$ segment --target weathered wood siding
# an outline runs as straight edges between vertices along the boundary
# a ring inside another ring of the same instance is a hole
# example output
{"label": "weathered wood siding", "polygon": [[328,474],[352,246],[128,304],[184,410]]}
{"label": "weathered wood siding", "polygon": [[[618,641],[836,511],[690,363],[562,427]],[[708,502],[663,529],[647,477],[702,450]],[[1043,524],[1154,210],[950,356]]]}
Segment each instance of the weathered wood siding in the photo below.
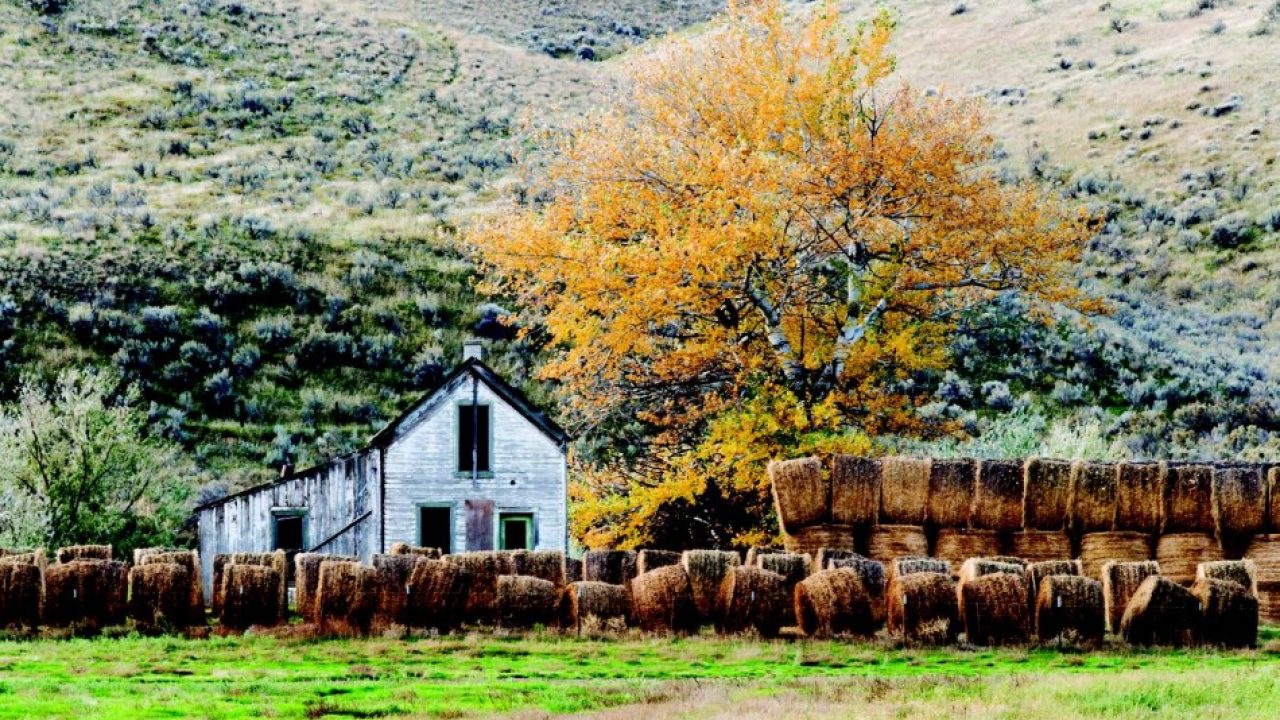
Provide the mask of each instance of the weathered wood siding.
{"label": "weathered wood siding", "polygon": [[[380,453],[376,450],[365,450],[300,473],[277,483],[232,496],[199,512],[200,552],[206,602],[211,595],[213,557],[218,554],[238,552],[267,552],[273,549],[273,513],[283,510],[305,510],[304,545],[308,550],[332,538],[316,551],[359,556],[367,562],[379,549],[380,505],[378,501]],[[367,513],[368,517],[344,531],[345,527]]]}
{"label": "weathered wood siding", "polygon": [[[458,406],[472,403],[473,374],[465,373],[402,422],[396,434],[383,452],[385,507],[385,547],[399,541],[413,544],[419,541],[418,508],[424,504],[447,505],[452,508],[453,552],[467,551],[466,500],[492,500],[494,525],[503,511],[533,512],[535,548],[566,550],[566,456],[559,444],[504,401],[482,381],[475,382],[479,404],[489,405],[491,422],[491,473],[483,473],[474,486],[470,473],[457,473]],[[496,544],[499,534],[495,526],[492,536]]]}

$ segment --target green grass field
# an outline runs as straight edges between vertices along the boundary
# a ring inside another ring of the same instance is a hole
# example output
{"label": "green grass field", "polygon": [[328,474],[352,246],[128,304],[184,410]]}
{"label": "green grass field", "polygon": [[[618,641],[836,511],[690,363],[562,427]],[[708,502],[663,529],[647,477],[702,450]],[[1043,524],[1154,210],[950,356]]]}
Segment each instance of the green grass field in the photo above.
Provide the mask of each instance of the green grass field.
{"label": "green grass field", "polygon": [[126,718],[153,717],[270,718],[281,717],[474,717],[515,714],[526,718],[585,712],[620,718],[693,717],[868,717],[1150,718],[1154,717],[1271,718],[1280,706],[1280,630],[1268,629],[1256,650],[1234,652],[1108,649],[1084,654],[1051,648],[988,650],[899,648],[882,641],[872,643],[746,640],[713,637],[588,640],[549,634],[499,638],[488,634],[441,638],[328,641],[263,637],[232,637],[203,640],[140,637],[0,642],[0,718],[61,717]]}

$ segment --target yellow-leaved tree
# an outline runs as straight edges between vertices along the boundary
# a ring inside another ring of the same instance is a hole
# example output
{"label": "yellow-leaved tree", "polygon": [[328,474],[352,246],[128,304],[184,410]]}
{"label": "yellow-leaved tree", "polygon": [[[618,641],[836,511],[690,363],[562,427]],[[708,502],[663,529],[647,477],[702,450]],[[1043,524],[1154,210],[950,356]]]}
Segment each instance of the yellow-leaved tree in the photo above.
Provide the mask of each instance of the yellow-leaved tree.
{"label": "yellow-leaved tree", "polygon": [[882,14],[849,32],[831,3],[794,17],[775,0],[731,4],[721,19],[695,38],[664,41],[631,60],[629,84],[615,102],[588,117],[557,146],[540,199],[475,227],[468,240],[481,261],[488,290],[516,299],[527,322],[545,331],[552,357],[540,371],[562,391],[564,420],[584,438],[573,489],[575,535],[588,545],[743,545],[772,534],[765,463],[772,457],[827,450],[866,451],[877,434],[937,432],[917,415],[921,374],[946,366],[948,335],[960,314],[1003,293],[1022,293],[1038,308],[1088,305],[1070,277],[1091,223],[1033,185],[1002,181],[987,164],[993,144],[972,101],[923,94],[891,82],[891,17]]}

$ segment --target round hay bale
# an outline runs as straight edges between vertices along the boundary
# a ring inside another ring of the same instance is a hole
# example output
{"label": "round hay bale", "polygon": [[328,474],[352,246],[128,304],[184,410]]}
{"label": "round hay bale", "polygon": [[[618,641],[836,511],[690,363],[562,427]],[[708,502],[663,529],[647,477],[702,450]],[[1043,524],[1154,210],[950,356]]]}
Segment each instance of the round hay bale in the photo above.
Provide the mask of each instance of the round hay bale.
{"label": "round hay bale", "polygon": [[573,582],[566,587],[561,604],[561,625],[578,633],[618,632],[625,629],[631,612],[631,597],[626,587],[598,582]]}
{"label": "round hay bale", "polygon": [[925,458],[887,457],[882,460],[882,474],[880,512],[880,522],[895,525],[921,525],[925,522],[928,503],[932,461]]}
{"label": "round hay bale", "polygon": [[23,552],[11,552],[0,550],[0,563],[22,564],[35,566],[39,569],[42,577],[48,566],[47,560],[43,549],[35,549],[35,550]]}
{"label": "round hay bale", "polygon": [[682,559],[682,553],[674,551],[651,549],[639,550],[637,557],[637,574],[641,574],[658,568],[678,564]]}
{"label": "round hay bale", "polygon": [[714,622],[721,612],[717,604],[720,585],[726,575],[732,568],[740,565],[740,558],[736,552],[711,550],[688,550],[682,556],[682,566],[686,572],[696,610],[702,623]]}
{"label": "round hay bale", "polygon": [[[812,568],[812,559],[807,554],[793,553],[771,553],[757,556],[757,568],[779,574],[784,578],[787,597],[792,597],[796,585],[811,574]],[[786,616],[784,620],[786,625],[794,625],[793,608],[793,603],[785,603],[784,610]],[[721,608],[722,614],[725,609]]]}
{"label": "round hay bale", "polygon": [[112,560],[113,551],[111,545],[77,545],[59,548],[56,552],[56,559],[59,564],[67,563],[77,560]]}
{"label": "round hay bale", "polygon": [[886,610],[885,600],[888,582],[888,575],[883,563],[859,557],[845,560],[833,560],[834,569],[846,569],[854,572],[857,576],[865,593],[869,599],[871,624],[877,629],[883,626],[885,622]]}
{"label": "round hay bale", "polygon": [[1269,584],[1280,583],[1280,534],[1260,534],[1253,537],[1246,550],[1243,557],[1254,562],[1258,582]]}
{"label": "round hay bale", "polygon": [[589,581],[606,582],[611,584],[626,585],[637,573],[637,559],[635,551],[625,550],[592,550],[586,552],[583,559],[584,571],[584,580]]}
{"label": "round hay bale", "polygon": [[1007,547],[1009,554],[1025,559],[1029,562],[1040,562],[1069,559],[1073,557],[1070,536],[1063,532],[1057,531],[1028,530],[1009,534]]}
{"label": "round hay bale", "polygon": [[107,560],[72,560],[50,566],[45,573],[45,624],[56,627],[79,626],[91,631],[124,623],[127,617],[128,567],[125,563]]}
{"label": "round hay bale", "polygon": [[461,624],[465,616],[469,594],[471,576],[464,566],[439,560],[423,559],[414,565],[409,581],[409,590],[404,615],[407,625],[419,628],[433,628],[442,633],[446,633]]}
{"label": "round hay bale", "polygon": [[853,550],[823,547],[819,549],[815,555],[814,572],[829,569],[834,561],[838,561],[860,559],[865,560],[865,558]]}
{"label": "round hay bale", "polygon": [[898,557],[919,557],[928,555],[928,540],[923,527],[911,525],[881,525],[871,529],[868,539],[868,557],[886,564]]}
{"label": "round hay bale", "polygon": [[276,568],[266,565],[227,563],[223,569],[219,618],[220,625],[227,628],[243,630],[253,626],[273,626],[281,622],[278,594],[281,576]]}
{"label": "round hay bale", "polygon": [[1154,533],[1160,531],[1163,523],[1164,489],[1165,474],[1159,463],[1120,463],[1117,470],[1116,510],[1115,529]]}
{"label": "round hay bale", "polygon": [[413,546],[403,542],[397,542],[392,544],[388,550],[387,554],[392,555],[414,555],[428,558],[429,559],[439,559],[444,555],[440,548]]}
{"label": "round hay bale", "polygon": [[1259,603],[1255,596],[1236,582],[1201,578],[1195,581],[1189,590],[1197,600],[1201,609],[1201,614],[1197,637],[1201,643],[1230,648],[1248,648],[1257,645],[1259,617]]}
{"label": "round hay bale", "polygon": [[556,584],[545,579],[528,576],[504,575],[498,578],[497,591],[497,615],[499,623],[503,628],[518,629],[525,629],[537,626],[553,626],[556,622],[559,606],[559,592]]}
{"label": "round hay bale", "polygon": [[375,554],[373,558],[375,607],[372,619],[372,627],[385,628],[395,625],[410,626],[409,600],[412,590],[410,579],[418,562],[430,560],[427,556],[409,553],[395,555],[387,554]]}
{"label": "round hay bale", "polygon": [[1102,585],[1099,581],[1077,575],[1060,574],[1044,576],[1039,582],[1035,603],[1034,620],[1036,635],[1042,642],[1055,640],[1081,646],[1092,647],[1100,646],[1104,638],[1106,625]]}
{"label": "round hay bale", "polygon": [[952,573],[952,566],[945,560],[926,557],[897,557],[886,564],[886,582],[891,584],[896,577],[923,572],[944,574],[950,577]]}
{"label": "round hay bale", "polygon": [[213,601],[214,614],[219,615],[221,610],[220,606],[221,600],[220,595],[223,585],[222,579],[226,567],[234,564],[263,566],[272,568],[277,572],[279,579],[277,583],[277,608],[279,619],[288,618],[288,560],[285,551],[258,553],[234,553],[215,556],[213,564],[214,586],[212,597]]}
{"label": "round hay bale", "polygon": [[818,638],[827,638],[848,634],[872,636],[884,623],[883,608],[885,596],[883,581],[883,567],[876,564],[881,570],[879,590],[875,592],[870,589],[854,567],[823,570],[807,578],[796,586],[794,593],[794,612],[799,627],[806,635]]}
{"label": "round hay bale", "polygon": [[648,632],[671,633],[693,633],[700,627],[700,618],[693,601],[689,579],[682,565],[659,568],[635,577],[631,582],[632,611],[635,624],[642,630]]}
{"label": "round hay bale", "polygon": [[1220,539],[1238,538],[1261,532],[1265,525],[1266,491],[1265,479],[1257,466],[1231,466],[1214,468],[1212,476],[1212,515],[1216,532]]}
{"label": "round hay bale", "polygon": [[838,454],[829,459],[829,471],[831,479],[831,522],[838,525],[859,526],[871,526],[878,521],[881,492],[882,469],[880,459]]}
{"label": "round hay bale", "polygon": [[1109,561],[1102,566],[1101,575],[1105,614],[1109,630],[1113,632],[1120,632],[1120,624],[1127,605],[1143,582],[1150,577],[1159,575],[1160,571],[1159,565],[1154,561],[1130,562],[1121,562]]}
{"label": "round hay bale", "polygon": [[315,600],[318,588],[320,564],[327,560],[345,562],[359,562],[358,558],[354,556],[331,555],[322,553],[300,553],[294,556],[295,572],[295,608],[307,623],[317,622]]}
{"label": "round hay bale", "polygon": [[787,585],[786,579],[778,573],[751,567],[738,566],[732,568],[726,573],[719,590],[717,603],[721,613],[716,623],[717,631],[724,633],[739,633],[751,630],[766,638],[776,637],[784,623],[790,623],[794,615],[792,604],[793,591]]}
{"label": "round hay bale", "polygon": [[1259,608],[1260,622],[1269,625],[1280,625],[1280,583],[1258,583],[1257,595],[1259,602]]}
{"label": "round hay bale", "polygon": [[933,459],[929,464],[929,483],[927,488],[925,522],[933,527],[964,527],[969,524],[971,508],[975,497],[975,462],[971,459]]}
{"label": "round hay bale", "polygon": [[[510,553],[512,568],[511,574],[539,578],[553,583],[557,589],[557,594],[566,585],[565,572],[565,558],[563,552],[556,550],[517,550]],[[677,562],[680,555],[675,554]]]}
{"label": "round hay bale", "polygon": [[1081,563],[1077,560],[1053,560],[1027,564],[1023,573],[1024,580],[1028,593],[1028,607],[1034,609],[1040,586],[1044,578],[1056,575],[1083,576],[1083,569]]}
{"label": "round hay bale", "polygon": [[1155,558],[1163,574],[1170,579],[1188,587],[1195,579],[1197,566],[1201,563],[1222,560],[1222,553],[1217,540],[1210,535],[1201,533],[1179,533],[1160,536],[1157,540]]}
{"label": "round hay bale", "polygon": [[770,546],[753,546],[746,551],[745,560],[742,564],[748,566],[757,566],[757,559],[761,554],[787,552],[786,547]]}
{"label": "round hay bale", "polygon": [[974,580],[978,578],[993,574],[1010,574],[1022,577],[1025,571],[1025,564],[1012,562],[1007,562],[1002,559],[974,557],[964,561],[958,573],[958,582],[962,587],[965,582]]}
{"label": "round hay bale", "polygon": [[1280,466],[1273,466],[1267,469],[1267,496],[1268,500],[1267,519],[1267,532],[1280,532]]}
{"label": "round hay bale", "polygon": [[1196,580],[1207,579],[1234,582],[1250,593],[1256,596],[1258,589],[1257,572],[1255,563],[1250,560],[1221,560],[1200,563],[1197,567],[1195,575]]}
{"label": "round hay bale", "polygon": [[1078,461],[1072,466],[1071,493],[1069,507],[1070,526],[1080,532],[1110,531],[1114,528],[1117,505],[1117,465],[1108,463]]}
{"label": "round hay bale", "polygon": [[136,565],[175,563],[187,569],[189,576],[189,614],[187,621],[192,624],[203,624],[205,620],[203,588],[201,582],[202,569],[198,552],[194,550],[163,550],[151,549],[140,554],[135,551]]}
{"label": "round hay bale", "polygon": [[947,561],[954,567],[958,567],[970,558],[997,555],[1001,550],[1001,538],[995,530],[968,530],[943,528],[939,530],[935,539],[934,556]]}
{"label": "round hay bale", "polygon": [[1031,458],[1024,465],[1023,527],[1029,529],[1055,531],[1065,528],[1067,524],[1072,472],[1072,462],[1040,458]]}
{"label": "round hay bale", "polygon": [[0,628],[36,628],[40,623],[44,600],[45,588],[43,574],[40,567],[34,563],[0,561]]}
{"label": "round hay bale", "polygon": [[129,574],[129,614],[137,626],[144,631],[159,631],[187,627],[203,619],[192,616],[191,592],[192,580],[190,568],[176,563],[149,563],[133,567]]}
{"label": "round hay bale", "polygon": [[463,619],[467,622],[483,624],[492,624],[495,620],[498,577],[508,573],[509,561],[498,553],[481,551],[444,556],[446,562],[457,565],[465,570],[469,578],[466,600],[463,612]]}
{"label": "round hay bale", "polygon": [[831,480],[821,461],[814,457],[772,462],[767,467],[781,527],[785,532],[793,533],[800,528],[828,522],[831,499]]}
{"label": "round hay bale", "polygon": [[786,552],[804,553],[814,557],[821,548],[831,548],[852,551],[855,545],[854,531],[851,526],[825,525],[817,525],[798,529],[793,533],[784,534],[784,548]]}
{"label": "round hay bale", "polygon": [[566,583],[580,582],[583,581],[584,568],[582,560],[578,558],[573,558],[566,556],[564,560],[564,573]]}
{"label": "round hay bale", "polygon": [[896,576],[891,580],[887,590],[887,623],[889,632],[907,641],[928,644],[945,644],[954,642],[959,631],[958,612],[956,601],[956,586],[949,574],[920,572]]}
{"label": "round hay bale", "polygon": [[1004,572],[996,572],[962,582],[959,586],[961,617],[968,641],[976,645],[1005,645],[1026,643],[1030,628],[1030,611],[1027,602],[1027,588],[1021,575]]}
{"label": "round hay bale", "polygon": [[1212,513],[1212,488],[1213,468],[1205,465],[1165,463],[1163,532],[1170,533],[1199,532],[1211,532],[1215,529]]}
{"label": "round hay bale", "polygon": [[1107,561],[1128,562],[1138,562],[1151,560],[1153,556],[1151,544],[1152,538],[1146,534],[1129,531],[1088,533],[1082,537],[1080,557],[1086,576],[1102,579],[1102,567]]}
{"label": "round hay bale", "polygon": [[1166,578],[1154,575],[1144,579],[1127,603],[1120,623],[1119,632],[1127,643],[1138,645],[1170,645],[1178,647],[1194,644],[1200,620],[1200,603],[1188,589]]}
{"label": "round hay bale", "polygon": [[1002,531],[1020,530],[1023,525],[1023,510],[1025,494],[1025,463],[1020,460],[982,460],[977,464],[976,485],[970,515],[972,527]]}
{"label": "round hay bale", "polygon": [[315,602],[318,629],[322,635],[340,637],[357,637],[369,633],[378,598],[378,574],[375,569],[353,562],[327,560],[320,563],[319,580]]}

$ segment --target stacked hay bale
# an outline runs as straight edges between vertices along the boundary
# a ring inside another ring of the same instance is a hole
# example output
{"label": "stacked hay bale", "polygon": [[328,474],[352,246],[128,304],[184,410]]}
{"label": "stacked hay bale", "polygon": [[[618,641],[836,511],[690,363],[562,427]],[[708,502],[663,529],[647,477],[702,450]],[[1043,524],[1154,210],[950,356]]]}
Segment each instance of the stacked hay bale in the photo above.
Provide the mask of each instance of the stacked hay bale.
{"label": "stacked hay bale", "polygon": [[928,462],[928,483],[925,496],[925,507],[924,524],[936,528],[964,528],[968,527],[975,496],[975,460],[962,458],[958,459],[934,459]]}
{"label": "stacked hay bale", "polygon": [[1164,463],[1164,502],[1162,533],[1210,533],[1214,531],[1214,523],[1212,515],[1212,490],[1213,470],[1210,466],[1178,463]]}
{"label": "stacked hay bale", "polygon": [[976,530],[943,528],[937,531],[933,556],[946,561],[955,567],[960,567],[968,558],[998,555],[1001,551],[1002,545],[1000,534],[993,530]]}
{"label": "stacked hay bale", "polygon": [[1202,563],[1223,560],[1219,542],[1210,533],[1176,533],[1162,535],[1157,539],[1155,557],[1163,575],[1185,586],[1190,586],[1195,579],[1197,567]]}
{"label": "stacked hay bale", "polygon": [[1116,507],[1115,529],[1135,531],[1150,534],[1158,533],[1162,530],[1164,506],[1164,490],[1165,474],[1163,468],[1158,463],[1120,463],[1117,468]]}
{"label": "stacked hay bale", "polygon": [[579,558],[574,558],[566,556],[564,560],[564,574],[566,583],[581,582],[584,578],[584,572],[583,561]]}
{"label": "stacked hay bale", "polygon": [[145,632],[157,632],[186,627],[203,621],[203,615],[195,616],[192,601],[192,573],[190,567],[171,562],[153,562],[133,567],[129,572],[129,614],[139,629]]}
{"label": "stacked hay bale", "polygon": [[42,566],[36,563],[34,554],[31,561],[26,561],[19,555],[0,556],[0,628],[21,628],[34,629],[40,624],[44,604],[45,588]]}
{"label": "stacked hay bale", "polygon": [[1005,549],[1008,554],[1025,559],[1029,562],[1041,562],[1071,559],[1073,555],[1070,536],[1064,531],[1026,530],[1009,534]]}
{"label": "stacked hay bale", "polygon": [[1201,610],[1197,638],[1202,643],[1231,648],[1243,648],[1256,646],[1259,620],[1259,607],[1257,598],[1245,587],[1234,581],[1201,577],[1194,582],[1190,589],[1191,594],[1195,597]]}
{"label": "stacked hay bale", "polygon": [[1027,601],[1027,589],[1021,574],[1002,571],[992,572],[962,581],[959,586],[960,614],[968,641],[976,645],[1002,645],[1023,643],[1027,640],[1030,628],[1030,613]]}
{"label": "stacked hay bale", "polygon": [[1097,579],[1103,579],[1103,565],[1109,562],[1135,563],[1148,561],[1152,559],[1151,536],[1143,533],[1128,531],[1091,532],[1081,537],[1081,546],[1080,557],[1085,575]]}
{"label": "stacked hay bale", "polygon": [[[412,590],[410,579],[418,562],[431,560],[428,556],[410,553],[399,554],[377,554],[373,556],[375,607],[372,619],[372,628],[386,628],[394,625],[409,626],[411,619],[409,609]],[[302,585],[300,574],[297,582],[299,589]]]}
{"label": "stacked hay bale", "polygon": [[738,633],[750,630],[766,638],[776,637],[782,625],[794,623],[793,592],[788,586],[786,577],[776,572],[753,567],[736,566],[730,569],[726,574],[719,589],[717,603],[721,614],[716,623],[717,631],[724,633]]}
{"label": "stacked hay bale", "polygon": [[[321,553],[299,553],[294,557],[295,569],[295,609],[307,623],[316,623],[316,611],[315,600],[319,582],[320,564],[327,560],[349,562],[358,562],[358,558],[351,556],[330,555]],[[215,583],[217,573],[215,569]]]}
{"label": "stacked hay bale", "polygon": [[617,585],[627,585],[637,574],[637,559],[635,551],[625,550],[592,550],[586,552],[583,559],[583,578],[587,581],[604,582]]}
{"label": "stacked hay bale", "polygon": [[803,553],[813,556],[822,548],[842,549],[852,551],[855,545],[854,529],[847,526],[828,524],[798,528],[791,532],[784,533],[783,549],[788,552]]}
{"label": "stacked hay bale", "polygon": [[562,590],[566,583],[565,570],[565,557],[563,552],[555,550],[517,550],[510,553],[511,574],[538,578],[550,582],[555,586],[557,594]]}
{"label": "stacked hay bale", "polygon": [[1211,485],[1211,512],[1214,523],[1214,529],[1225,553],[1237,557],[1247,546],[1252,536],[1264,530],[1267,506],[1266,481],[1259,466],[1216,466],[1213,471]]}
{"label": "stacked hay bale", "polygon": [[[825,467],[820,459],[810,457],[769,463],[769,472],[775,503],[783,533],[785,550],[813,554],[823,547],[854,549],[853,527],[832,522],[832,468]],[[842,502],[848,503],[850,498],[842,497]]]}
{"label": "stacked hay bale", "polygon": [[[274,624],[288,618],[288,560],[284,550],[265,553],[240,553],[222,554],[215,556],[213,564],[213,579],[214,587],[212,597],[213,613],[221,617],[222,611],[221,604],[224,598],[225,573],[231,565],[256,565],[270,568],[276,573],[274,589],[276,596],[275,611],[277,619],[267,624]],[[246,588],[251,574],[241,574],[244,581],[241,586]],[[254,577],[255,581],[261,578]]]}
{"label": "stacked hay bale", "polygon": [[923,527],[916,525],[880,525],[871,529],[868,539],[868,558],[887,564],[898,557],[919,557],[928,555],[928,540]]}
{"label": "stacked hay bale", "polygon": [[47,569],[48,564],[44,550],[42,548],[23,552],[16,552],[0,549],[0,562],[8,562],[33,565],[39,568],[42,574]]}
{"label": "stacked hay bale", "polygon": [[[490,624],[496,621],[498,578],[503,575],[512,574],[509,558],[497,552],[479,551],[444,556],[444,560],[465,570],[469,578],[463,616],[464,621],[473,623]],[[591,568],[590,561],[592,553],[588,553],[587,567]]]}
{"label": "stacked hay bale", "polygon": [[59,548],[56,552],[55,558],[59,564],[69,563],[76,560],[113,560],[113,548],[109,545],[78,545]]}
{"label": "stacked hay bale", "polygon": [[740,565],[739,555],[733,552],[710,550],[690,550],[683,553],[681,565],[684,569],[689,583],[692,597],[700,625],[714,622],[721,615],[721,611],[717,603],[720,586],[731,569]]}
{"label": "stacked hay bale", "polygon": [[1166,578],[1154,574],[1144,579],[1126,605],[1119,627],[1119,632],[1128,643],[1139,645],[1165,645],[1182,646],[1194,644],[1200,621],[1200,605],[1196,597],[1186,588]]}
{"label": "stacked hay bale", "polygon": [[1029,530],[1060,531],[1068,525],[1068,504],[1071,498],[1071,487],[1073,471],[1073,464],[1067,461],[1038,458],[1031,458],[1026,461],[1024,468],[1024,497],[1022,526]]}
{"label": "stacked hay bale", "polygon": [[315,601],[317,625],[322,634],[338,637],[355,637],[367,634],[370,629],[378,598],[378,574],[376,570],[356,562],[327,560],[320,563],[319,578]]}
{"label": "stacked hay bale", "polygon": [[462,623],[466,615],[471,576],[465,565],[438,560],[423,559],[414,565],[408,581],[409,590],[403,617],[408,626],[420,628],[432,628],[444,634]]}
{"label": "stacked hay bale", "polygon": [[1076,531],[1082,533],[1093,533],[1111,531],[1115,526],[1117,503],[1118,471],[1114,464],[1078,461],[1072,467],[1068,513],[1069,524]]}
{"label": "stacked hay bale", "polygon": [[1099,646],[1104,639],[1106,624],[1103,587],[1099,581],[1077,575],[1056,574],[1043,577],[1039,582],[1034,609],[1034,622],[1036,635],[1041,642],[1055,640],[1083,646]]}
{"label": "stacked hay bale", "polygon": [[561,604],[560,615],[561,627],[573,629],[577,633],[617,632],[626,628],[631,611],[631,597],[626,587],[593,581],[573,582],[566,587]]}
{"label": "stacked hay bale", "polygon": [[631,581],[632,613],[636,625],[643,631],[665,633],[693,633],[700,627],[700,616],[694,604],[690,583],[683,565],[674,565],[657,569],[637,576]]}
{"label": "stacked hay bale", "polygon": [[1203,562],[1196,568],[1195,580],[1206,579],[1228,581],[1236,583],[1251,594],[1257,596],[1258,586],[1256,565],[1252,560],[1224,561]]}
{"label": "stacked hay bale", "polygon": [[560,597],[558,587],[554,582],[537,577],[518,575],[503,575],[498,578],[496,600],[496,606],[498,623],[504,628],[521,629],[554,625],[558,615]]}
{"label": "stacked hay bale", "polygon": [[948,574],[929,572],[915,572],[892,577],[887,590],[887,621],[889,633],[898,635],[907,641],[928,644],[946,644],[954,641],[959,631],[955,583]]}
{"label": "stacked hay bale", "polygon": [[204,598],[201,577],[202,570],[198,552],[194,550],[172,550],[152,549],[142,553],[135,552],[135,567],[141,565],[173,563],[184,567],[188,574],[188,601],[189,611],[186,621],[191,624],[205,624]]}
{"label": "stacked hay bale", "polygon": [[881,460],[882,473],[879,522],[891,525],[923,526],[929,504],[929,489],[932,477],[932,461],[926,458],[888,457]]}
{"label": "stacked hay bale", "polygon": [[832,457],[829,464],[831,484],[830,520],[832,524],[854,528],[871,526],[878,522],[881,502],[882,467],[879,459],[837,454]]}
{"label": "stacked hay bale", "polygon": [[221,627],[236,630],[244,630],[254,626],[273,626],[280,622],[282,618],[278,588],[285,582],[280,568],[269,564],[230,563],[224,564],[215,597],[219,598],[217,615]]}
{"label": "stacked hay bale", "polygon": [[1105,563],[1101,571],[1104,606],[1108,630],[1119,633],[1122,619],[1129,602],[1146,579],[1160,574],[1159,564],[1153,561],[1133,562],[1122,562],[1110,561]]}
{"label": "stacked hay bale", "polygon": [[73,559],[50,566],[45,573],[44,624],[55,627],[75,627],[90,631],[123,624],[127,617],[128,567],[125,563],[109,560]]}
{"label": "stacked hay bale", "polygon": [[1025,464],[1019,460],[983,460],[977,465],[976,485],[970,517],[972,526],[991,531],[1010,532],[1022,529],[1025,497]]}
{"label": "stacked hay bale", "polygon": [[1256,568],[1257,592],[1260,608],[1261,621],[1268,624],[1280,624],[1280,534],[1273,533],[1255,535],[1243,556],[1254,563]]}
{"label": "stacked hay bale", "polygon": [[645,549],[638,552],[637,559],[637,574],[641,574],[658,568],[681,563],[682,556],[680,552],[665,550]]}
{"label": "stacked hay bale", "polygon": [[402,542],[397,542],[392,544],[388,550],[387,554],[392,555],[414,555],[428,558],[429,559],[440,559],[443,555],[442,550],[438,548],[416,546],[412,546]]}

